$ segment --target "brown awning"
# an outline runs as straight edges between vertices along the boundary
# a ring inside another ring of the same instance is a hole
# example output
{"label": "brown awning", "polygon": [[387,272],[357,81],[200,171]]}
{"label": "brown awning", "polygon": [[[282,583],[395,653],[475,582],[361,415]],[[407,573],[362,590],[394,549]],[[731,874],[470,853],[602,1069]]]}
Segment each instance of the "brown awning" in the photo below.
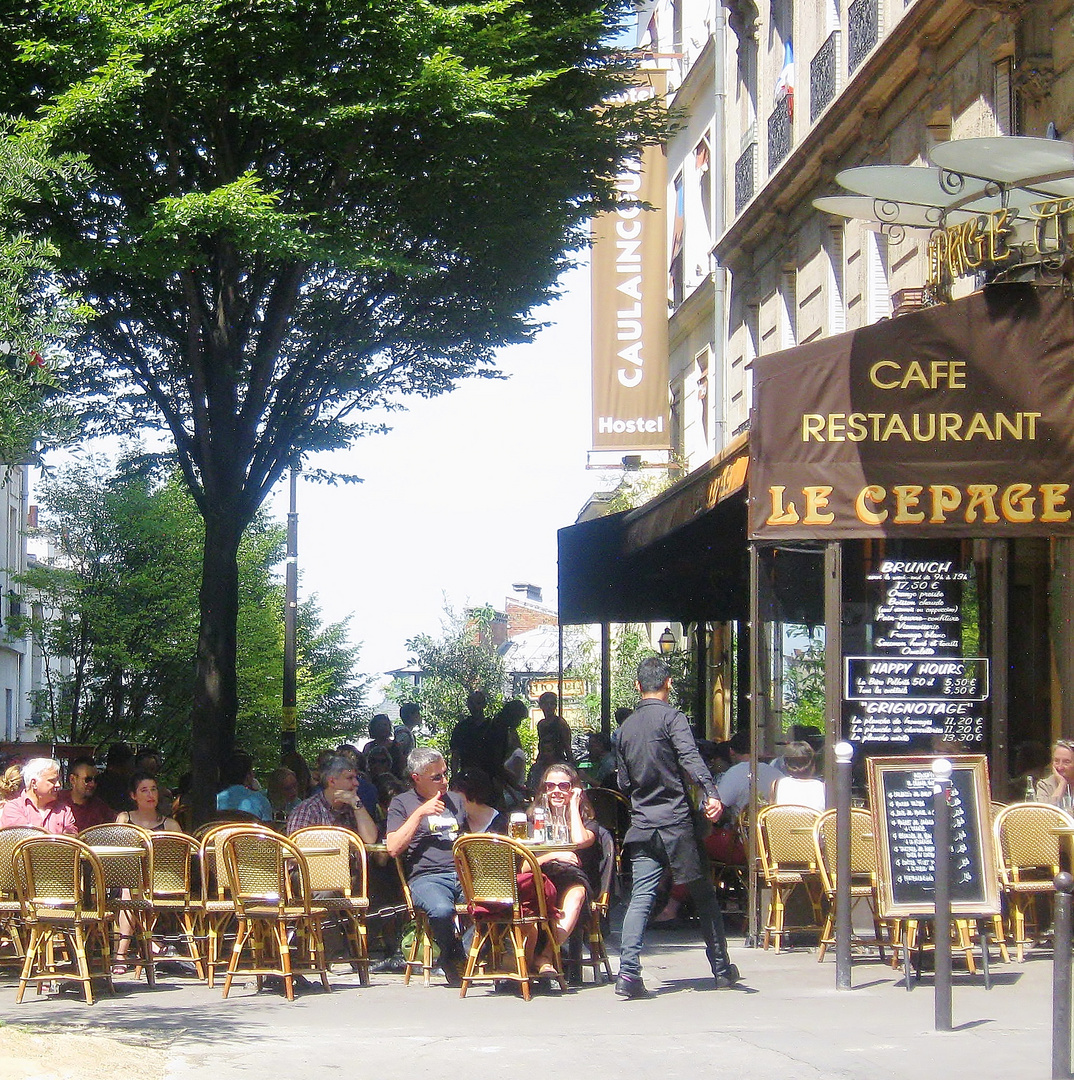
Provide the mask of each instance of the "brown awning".
{"label": "brown awning", "polygon": [[749,457],[748,433],[739,436],[708,464],[698,469],[647,503],[627,513],[625,520],[624,552],[628,554],[639,552],[714,509],[721,502],[743,489],[746,483]]}
{"label": "brown awning", "polygon": [[1074,304],[1065,285],[996,284],[962,299],[760,358],[754,364],[755,403],[751,442],[750,537],[765,540],[871,537],[997,537],[1072,535],[1074,528]]}

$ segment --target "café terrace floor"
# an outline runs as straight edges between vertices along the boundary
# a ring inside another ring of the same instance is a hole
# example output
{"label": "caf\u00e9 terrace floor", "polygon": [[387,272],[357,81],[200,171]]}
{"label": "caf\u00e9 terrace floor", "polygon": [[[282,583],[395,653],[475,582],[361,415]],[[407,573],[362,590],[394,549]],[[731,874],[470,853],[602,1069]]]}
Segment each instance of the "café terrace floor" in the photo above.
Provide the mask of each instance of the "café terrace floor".
{"label": "caf\u00e9 terrace floor", "polygon": [[117,996],[88,1007],[73,995],[35,997],[30,990],[22,1007],[14,1004],[15,982],[5,975],[0,981],[0,1080],[66,1079],[227,1080],[269,1075],[310,1077],[326,1070],[380,1080],[433,1076],[440,1080],[490,1080],[545,1075],[623,1080],[660,1080],[715,1075],[744,1080],[839,1078],[927,1080],[934,1077],[1016,1080],[1050,1076],[1051,950],[1038,949],[1022,964],[993,964],[994,986],[989,992],[955,960],[952,1033],[934,1033],[931,974],[908,993],[888,966],[856,960],[851,992],[836,992],[834,956],[818,965],[814,949],[801,947],[778,953],[743,948],[741,938],[731,938],[732,952],[750,989],[716,992],[708,989],[703,952],[690,930],[652,932],[644,961],[646,982],[655,993],[650,1000],[622,1001],[607,987],[586,986],[560,996],[536,996],[529,1004],[479,983],[464,1000],[438,980],[429,988],[394,975],[376,975],[367,990],[342,966],[332,978],[334,992],[302,991],[293,1005],[275,993],[237,982],[228,1001],[193,979],[161,977],[155,992],[128,976],[117,979]]}

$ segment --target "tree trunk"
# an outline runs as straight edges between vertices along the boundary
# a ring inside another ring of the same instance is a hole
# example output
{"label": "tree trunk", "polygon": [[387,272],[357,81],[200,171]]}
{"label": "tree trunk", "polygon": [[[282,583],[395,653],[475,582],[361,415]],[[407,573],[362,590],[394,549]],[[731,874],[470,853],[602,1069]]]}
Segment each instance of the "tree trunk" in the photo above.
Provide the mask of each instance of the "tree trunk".
{"label": "tree trunk", "polygon": [[236,655],[238,600],[238,577],[237,554],[244,524],[238,514],[225,512],[207,515],[200,601],[200,622],[192,718],[191,760],[193,776],[191,806],[195,826],[207,821],[214,811],[220,764],[233,748],[237,711]]}

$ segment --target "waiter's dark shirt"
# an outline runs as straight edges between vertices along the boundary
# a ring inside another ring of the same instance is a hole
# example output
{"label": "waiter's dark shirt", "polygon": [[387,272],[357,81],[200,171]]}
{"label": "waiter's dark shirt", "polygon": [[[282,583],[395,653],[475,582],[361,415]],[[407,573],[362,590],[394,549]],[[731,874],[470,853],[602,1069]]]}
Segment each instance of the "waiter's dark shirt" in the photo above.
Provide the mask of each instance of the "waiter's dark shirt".
{"label": "waiter's dark shirt", "polygon": [[625,837],[625,843],[650,840],[657,832],[668,855],[677,883],[692,880],[701,874],[693,814],[687,794],[684,774],[698,785],[705,799],[717,797],[716,785],[697,748],[686,716],[658,698],[643,698],[637,709],[621,726],[616,745],[617,773],[620,790],[631,800],[631,823]]}

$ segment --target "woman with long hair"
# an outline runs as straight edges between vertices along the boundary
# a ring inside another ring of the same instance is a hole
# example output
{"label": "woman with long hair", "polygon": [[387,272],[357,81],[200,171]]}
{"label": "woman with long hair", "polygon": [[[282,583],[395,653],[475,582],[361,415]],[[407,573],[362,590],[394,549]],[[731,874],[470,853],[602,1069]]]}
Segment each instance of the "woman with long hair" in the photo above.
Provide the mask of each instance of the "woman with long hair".
{"label": "woman with long hair", "polygon": [[121,812],[116,819],[117,823],[130,823],[151,831],[167,831],[178,832],[182,831],[177,821],[158,810],[159,788],[156,778],[149,773],[140,771],[132,774],[128,787],[128,792],[134,804],[134,810]]}
{"label": "woman with long hair", "polygon": [[[182,832],[177,820],[160,812],[158,807],[159,790],[156,778],[147,772],[134,772],[127,787],[129,795],[134,804],[134,810],[121,812],[117,817],[116,823],[136,825],[151,832],[160,831]],[[133,922],[129,912],[121,911],[118,918],[119,937],[112,973],[118,975],[127,973],[126,958],[133,930]],[[124,890],[125,896],[130,895]]]}
{"label": "woman with long hair", "polygon": [[[543,874],[556,887],[556,906],[558,910],[555,926],[557,944],[563,944],[573,932],[591,889],[589,878],[582,866],[582,858],[579,853],[591,848],[597,841],[593,810],[582,789],[582,782],[576,770],[567,763],[557,763],[548,767],[542,777],[529,812],[531,820],[536,809],[544,809],[548,835],[552,841],[573,844],[574,850],[548,852],[538,858]],[[556,974],[550,947],[546,947],[533,958],[538,977],[548,977]]]}

